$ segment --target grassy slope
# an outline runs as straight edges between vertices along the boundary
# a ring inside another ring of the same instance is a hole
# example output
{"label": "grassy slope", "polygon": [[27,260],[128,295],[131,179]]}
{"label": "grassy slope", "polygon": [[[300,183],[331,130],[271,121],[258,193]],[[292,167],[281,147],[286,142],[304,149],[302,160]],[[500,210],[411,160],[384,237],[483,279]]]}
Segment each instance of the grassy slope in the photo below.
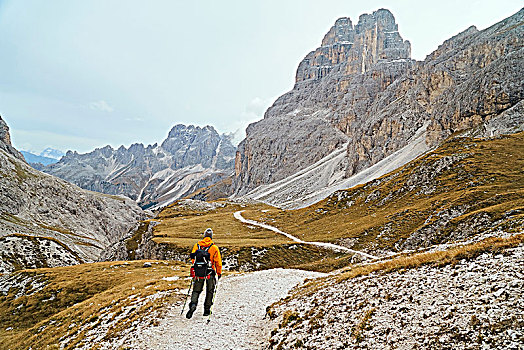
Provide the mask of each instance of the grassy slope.
{"label": "grassy slope", "polygon": [[[287,297],[273,304],[266,309],[266,314],[271,320],[280,317],[278,328],[273,329],[270,341],[270,348],[283,349],[296,347],[302,348],[301,343],[291,343],[279,342],[273,338],[277,333],[292,334],[294,328],[304,325],[309,328],[309,333],[314,334],[318,340],[319,334],[324,337],[322,324],[340,322],[341,318],[333,319],[333,315],[326,315],[324,310],[315,306],[318,301],[327,300],[334,294],[338,296],[340,304],[344,304],[343,289],[339,288],[345,281],[362,276],[367,276],[371,279],[396,271],[404,272],[410,269],[417,269],[425,265],[440,267],[457,264],[463,261],[470,261],[484,254],[493,255],[504,254],[507,249],[521,246],[524,242],[524,232],[507,238],[490,237],[478,242],[453,247],[447,250],[431,252],[406,254],[387,260],[370,264],[365,264],[348,267],[325,277],[308,281],[304,284],[293,289]],[[347,334],[348,342],[354,338],[357,344],[363,339],[363,332],[372,329],[367,327],[367,322],[373,314],[376,304],[372,303],[373,307],[367,309],[360,320],[346,318],[346,324],[355,324]],[[496,334],[506,329],[520,329],[523,321],[513,314],[503,322],[494,322],[490,319],[483,328],[492,334]],[[377,297],[378,307],[389,300],[391,291],[386,289],[385,295]],[[303,303],[311,307],[308,312],[300,314],[296,312],[296,306]],[[365,301],[359,304],[349,302],[345,308],[349,309],[354,307],[359,308],[366,305]],[[456,327],[440,328],[439,334],[456,331]],[[462,332],[456,339],[458,344],[465,339]],[[406,322],[405,316],[398,316],[399,322]],[[412,297],[413,290],[409,292],[409,286],[405,295]],[[437,313],[438,317],[446,318],[445,313]],[[405,285],[399,284],[398,288],[401,293]],[[471,321],[478,322],[475,313]],[[482,335],[480,330],[476,329],[479,339]],[[431,292],[420,290],[420,293],[428,293],[431,297]],[[416,322],[412,323],[411,329],[416,328]],[[489,307],[485,305],[483,312],[487,311]],[[307,304],[310,300],[314,301],[311,306]],[[401,303],[403,307],[411,302]],[[437,339],[435,345],[441,345]],[[347,331],[340,329],[341,333]],[[426,343],[424,338],[424,349]],[[456,325],[462,327],[465,325]]]}
{"label": "grassy slope", "polygon": [[513,248],[524,243],[524,232],[507,238],[490,237],[474,243],[459,245],[440,251],[417,253],[405,254],[401,254],[390,259],[387,259],[369,264],[359,264],[345,267],[326,277],[310,281],[306,284],[293,290],[293,294],[273,304],[278,305],[297,297],[309,297],[315,292],[332,285],[350,279],[375,273],[389,273],[394,271],[419,268],[424,265],[443,266],[450,264],[455,264],[462,260],[471,260],[485,253],[497,254],[502,253],[509,248]]}
{"label": "grassy slope", "polygon": [[[522,231],[524,215],[524,132],[492,140],[464,139],[451,140],[432,152],[372,182],[339,192],[320,202],[304,209],[289,211],[274,209],[264,213],[255,209],[246,211],[244,216],[251,219],[268,222],[283,230],[306,240],[333,241],[348,239],[356,249],[380,250],[399,250],[405,240],[415,231],[433,226],[440,226],[437,232],[429,237],[422,245],[435,244],[455,240],[458,233],[471,231],[470,236],[481,231],[492,224],[481,221],[482,217],[508,231]],[[457,217],[442,223],[444,217],[460,211]]]}
{"label": "grassy slope", "polygon": [[[58,348],[59,338],[70,338],[65,348],[70,349],[77,345],[81,344],[90,330],[107,327],[104,339],[109,339],[131,325],[131,323],[152,311],[162,308],[167,301],[172,302],[176,299],[181,299],[183,295],[174,293],[178,289],[187,288],[186,280],[168,281],[161,279],[168,276],[186,276],[188,269],[186,265],[176,262],[153,262],[150,268],[143,268],[143,261],[123,262],[108,262],[87,264],[47,269],[23,270],[12,274],[9,278],[16,280],[19,286],[24,278],[35,282],[32,286],[25,287],[23,295],[16,298],[20,288],[11,288],[6,295],[0,294],[0,341],[3,349],[54,348]],[[37,288],[38,282],[44,283],[44,288]],[[155,295],[160,298],[153,299]]]}
{"label": "grassy slope", "polygon": [[[285,236],[277,235],[272,231],[256,227],[249,227],[234,218],[233,213],[237,211],[246,209],[245,205],[226,203],[225,206],[213,210],[205,211],[192,210],[184,206],[174,205],[170,206],[161,212],[156,219],[162,223],[154,227],[154,240],[158,243],[164,243],[176,245],[183,247],[192,247],[196,241],[202,239],[202,233],[206,228],[211,227],[215,233],[214,240],[219,246],[256,247],[264,247],[277,244],[292,243]],[[255,210],[267,210],[273,208],[263,204],[254,204],[249,207]]]}
{"label": "grassy slope", "polygon": [[190,195],[186,196],[186,198],[197,200],[211,201],[229,197],[232,193],[232,177],[228,177],[210,186],[203,188],[199,189]]}
{"label": "grassy slope", "polygon": [[192,210],[176,203],[161,211],[156,219],[162,223],[154,227],[154,235],[153,239],[156,243],[167,246],[167,249],[181,253],[188,253],[195,243],[202,238],[202,233],[207,227],[211,227],[215,233],[213,239],[220,249],[224,260],[234,255],[238,261],[238,269],[245,270],[282,267],[299,267],[307,269],[334,270],[333,260],[338,261],[347,255],[308,245],[298,244],[283,236],[262,228],[243,224],[233,217],[234,212],[248,209],[258,211],[275,209],[265,204],[238,204],[222,201],[225,206],[210,210]]}

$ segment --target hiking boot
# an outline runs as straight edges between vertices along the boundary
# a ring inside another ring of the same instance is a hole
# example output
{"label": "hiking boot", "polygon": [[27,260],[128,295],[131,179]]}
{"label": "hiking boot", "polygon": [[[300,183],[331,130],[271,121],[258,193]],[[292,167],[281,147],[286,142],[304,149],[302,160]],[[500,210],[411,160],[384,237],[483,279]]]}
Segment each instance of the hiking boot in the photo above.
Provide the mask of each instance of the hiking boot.
{"label": "hiking boot", "polygon": [[210,309],[204,309],[203,317],[204,316],[209,316],[211,313]]}
{"label": "hiking boot", "polygon": [[189,309],[186,315],[187,320],[188,319],[191,319],[195,310],[196,310],[197,306],[195,305],[190,305]]}

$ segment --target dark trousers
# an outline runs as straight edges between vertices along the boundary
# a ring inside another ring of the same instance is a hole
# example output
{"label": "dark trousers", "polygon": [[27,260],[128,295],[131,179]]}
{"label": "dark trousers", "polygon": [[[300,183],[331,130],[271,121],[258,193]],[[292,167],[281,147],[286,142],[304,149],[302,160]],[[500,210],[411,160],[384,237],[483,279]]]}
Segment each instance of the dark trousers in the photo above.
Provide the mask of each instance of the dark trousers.
{"label": "dark trousers", "polygon": [[190,307],[193,305],[197,305],[200,294],[203,290],[205,283],[206,287],[206,295],[204,305],[204,309],[210,309],[213,303],[213,295],[215,288],[216,283],[215,276],[211,276],[209,279],[195,279],[193,283],[193,291],[192,291]]}

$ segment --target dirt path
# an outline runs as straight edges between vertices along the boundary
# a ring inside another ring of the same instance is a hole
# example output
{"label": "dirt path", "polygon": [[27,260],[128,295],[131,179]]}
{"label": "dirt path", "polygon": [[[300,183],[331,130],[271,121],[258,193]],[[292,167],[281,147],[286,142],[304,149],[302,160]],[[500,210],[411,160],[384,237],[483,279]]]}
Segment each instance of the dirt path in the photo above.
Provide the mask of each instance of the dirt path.
{"label": "dirt path", "polygon": [[330,249],[341,251],[345,251],[350,253],[359,254],[367,258],[372,259],[377,259],[378,257],[359,251],[353,250],[342,246],[324,242],[312,242],[304,241],[288,233],[284,232],[273,226],[244,218],[241,214],[243,210],[234,213],[234,217],[238,220],[244,223],[261,227],[275,232],[283,235],[298,243],[314,245]]}
{"label": "dirt path", "polygon": [[182,305],[174,305],[157,327],[147,328],[134,335],[134,339],[127,339],[126,343],[133,349],[214,349],[264,349],[268,344],[270,325],[265,316],[266,307],[284,297],[288,294],[289,290],[306,279],[319,277],[325,274],[300,270],[282,269],[273,269],[223,277],[219,282],[213,314],[210,323],[206,326],[207,318],[202,316],[204,294],[201,294],[198,307],[192,319],[189,320],[180,315]]}

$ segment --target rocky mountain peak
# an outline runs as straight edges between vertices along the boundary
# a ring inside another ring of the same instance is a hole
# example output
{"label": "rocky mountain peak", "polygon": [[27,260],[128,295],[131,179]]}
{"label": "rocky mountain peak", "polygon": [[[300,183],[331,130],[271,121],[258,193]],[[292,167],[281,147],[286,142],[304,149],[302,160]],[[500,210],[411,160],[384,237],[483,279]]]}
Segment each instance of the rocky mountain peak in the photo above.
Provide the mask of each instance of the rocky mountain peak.
{"label": "rocky mountain peak", "polygon": [[359,21],[355,28],[356,33],[359,34],[363,33],[367,30],[377,28],[377,31],[398,31],[398,26],[395,22],[395,19],[393,15],[389,10],[385,9],[380,9],[370,14],[363,14],[359,16]]}
{"label": "rocky mountain peak", "polygon": [[0,149],[5,151],[19,159],[25,162],[25,160],[22,154],[12,146],[11,141],[10,133],[9,132],[9,128],[0,115]]}
{"label": "rocky mountain peak", "polygon": [[145,146],[141,143],[134,143],[127,148],[122,146],[115,150],[110,146],[96,149],[90,153],[82,154],[69,151],[63,159],[52,166],[44,167],[43,171],[71,182],[85,189],[111,194],[121,194],[133,199],[145,207],[164,204],[191,193],[201,187],[206,187],[228,176],[233,171],[235,149],[229,137],[220,134],[211,126],[199,126],[176,124],[169,132],[167,137],[160,145],[156,144]]}
{"label": "rocky mountain peak", "polygon": [[354,27],[348,17],[338,19],[323,40],[322,46],[309,53],[298,66],[295,87],[277,99],[264,115],[264,119],[249,126],[246,131],[246,138],[239,144],[236,159],[234,185],[235,193],[285,207],[295,206],[293,198],[298,198],[305,205],[310,204],[337,189],[347,188],[384,174],[390,166],[398,167],[441,143],[450,135],[468,130],[476,135],[490,136],[522,130],[522,94],[523,54],[522,45],[524,9],[512,16],[481,31],[472,26],[446,41],[421,63],[410,59],[410,43],[402,39],[393,15],[388,10],[382,9],[361,16]]}
{"label": "rocky mountain peak", "polygon": [[0,115],[0,142],[5,143],[3,144],[11,146],[10,134],[9,133],[9,128]]}
{"label": "rocky mountain peak", "polygon": [[338,43],[352,43],[354,39],[355,32],[350,17],[343,17],[336,20],[335,24],[330,30],[324,37],[322,41],[322,46],[327,46],[332,45]]}
{"label": "rocky mountain peak", "polygon": [[398,31],[398,26],[392,13],[386,9],[380,9],[370,14],[360,15],[358,24],[353,26],[350,18],[346,17],[339,18],[322,40],[322,46],[309,53],[299,65],[296,76],[296,82],[320,79],[328,74],[336,67],[342,64],[346,65],[345,72],[349,74],[367,72],[372,65],[382,60],[410,59],[411,47],[409,42],[402,39]]}
{"label": "rocky mountain peak", "polygon": [[111,156],[111,155],[114,151],[112,147],[110,145],[106,145],[105,147],[98,149],[101,154],[105,157],[107,158]]}
{"label": "rocky mountain peak", "polygon": [[212,133],[218,135],[218,133],[213,127],[208,125],[204,127],[189,125],[178,124],[173,126],[168,135],[167,139],[179,138],[183,138],[197,135],[203,133]]}

